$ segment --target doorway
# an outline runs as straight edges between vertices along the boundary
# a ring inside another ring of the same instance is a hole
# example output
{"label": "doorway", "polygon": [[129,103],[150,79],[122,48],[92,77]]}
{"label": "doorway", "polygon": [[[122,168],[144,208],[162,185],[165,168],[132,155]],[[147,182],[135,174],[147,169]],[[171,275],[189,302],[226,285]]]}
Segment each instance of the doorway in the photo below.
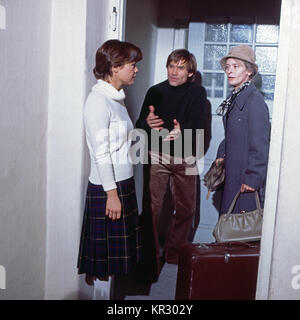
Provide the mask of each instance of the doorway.
{"label": "doorway", "polygon": [[[212,0],[209,5],[198,1],[191,0],[186,2],[178,1],[172,1],[172,5],[166,0],[145,1],[127,0],[125,23],[125,40],[135,43],[141,47],[144,55],[141,65],[136,84],[127,90],[127,100],[133,122],[137,119],[146,92],[149,87],[166,79],[166,69],[165,65],[168,54],[173,50],[179,48],[186,48],[195,55],[202,78],[202,84],[207,92],[208,108],[211,113],[207,117],[211,123],[207,123],[209,140],[205,142],[204,170],[200,176],[201,180],[200,201],[200,221],[193,242],[207,242],[214,241],[212,230],[218,218],[220,198],[220,192],[215,192],[206,200],[207,189],[203,184],[203,176],[215,158],[219,142],[225,137],[221,119],[215,112],[220,103],[227,97],[231,89],[228,85],[220,66],[219,60],[232,46],[240,44],[247,44],[255,50],[260,73],[255,79],[255,84],[264,96],[272,118],[278,44],[280,9],[281,1],[253,1],[249,4],[240,5],[238,1],[234,0],[226,1]],[[141,168],[136,168],[137,195],[140,209],[142,196],[142,173]]]}
{"label": "doorway", "polygon": [[[160,0],[150,1],[126,0],[125,40],[132,42],[141,47],[144,54],[136,84],[127,90],[127,104],[133,123],[137,119],[147,89],[151,86],[166,79],[166,72],[165,63],[168,55],[172,50],[183,47],[189,49],[196,57],[199,70],[202,76],[202,84],[206,90],[211,112],[210,116],[211,136],[204,158],[204,169],[201,175],[200,206],[200,221],[193,242],[209,242],[214,241],[212,231],[219,215],[220,191],[210,195],[209,201],[205,199],[207,189],[203,185],[203,176],[215,158],[219,142],[223,139],[224,133],[221,118],[214,113],[217,107],[229,93],[230,89],[218,62],[231,46],[242,44],[246,44],[252,47],[256,52],[260,73],[255,80],[257,86],[263,94],[268,105],[272,118],[278,44],[280,9],[281,1],[254,1],[241,5],[239,1],[233,0],[224,1],[216,0],[211,0],[209,4],[192,0],[184,2],[180,1],[174,1]],[[139,206],[141,210],[143,177],[142,168],[137,166],[135,170],[135,174]]]}
{"label": "doorway", "polygon": [[[203,22],[190,22],[188,32],[188,49],[195,54],[198,64],[198,68],[202,76],[202,85],[206,88],[207,96],[211,110],[211,123],[208,124],[211,129],[211,138],[204,159],[204,174],[208,170],[211,164],[215,159],[219,143],[223,140],[224,136],[222,117],[216,114],[216,110],[223,100],[231,94],[232,87],[228,86],[227,80],[219,62],[222,57],[234,46],[242,44],[246,44],[252,48],[256,55],[256,61],[259,67],[259,72],[253,80],[257,88],[263,95],[265,101],[269,107],[270,117],[272,120],[272,115],[274,95],[276,72],[279,32],[279,21],[275,19],[254,17],[249,19],[249,17],[205,17]],[[219,216],[220,192],[217,191],[212,194],[208,200],[205,200],[206,188],[203,184],[203,173],[201,176],[201,217],[195,242],[207,242],[214,241],[212,234],[213,229]]]}

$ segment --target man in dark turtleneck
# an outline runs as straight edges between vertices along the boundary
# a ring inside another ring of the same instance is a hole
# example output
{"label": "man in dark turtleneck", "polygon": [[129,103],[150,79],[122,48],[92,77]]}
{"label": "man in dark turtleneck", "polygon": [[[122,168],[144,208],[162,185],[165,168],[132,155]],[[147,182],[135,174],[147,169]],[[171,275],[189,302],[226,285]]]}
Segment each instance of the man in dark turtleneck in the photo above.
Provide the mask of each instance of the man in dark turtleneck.
{"label": "man in dark turtleneck", "polygon": [[[183,48],[172,52],[167,59],[167,65],[168,80],[153,86],[147,92],[136,127],[147,131],[150,165],[148,188],[149,188],[155,250],[158,271],[160,265],[158,225],[160,215],[164,214],[163,209],[164,200],[166,192],[170,189],[174,208],[174,212],[165,237],[164,252],[165,262],[177,264],[180,247],[187,242],[196,207],[198,173],[195,160],[196,152],[196,129],[204,129],[206,93],[204,88],[194,82],[195,75],[197,68],[196,60],[193,54]],[[146,192],[144,187],[144,197],[148,196]]]}

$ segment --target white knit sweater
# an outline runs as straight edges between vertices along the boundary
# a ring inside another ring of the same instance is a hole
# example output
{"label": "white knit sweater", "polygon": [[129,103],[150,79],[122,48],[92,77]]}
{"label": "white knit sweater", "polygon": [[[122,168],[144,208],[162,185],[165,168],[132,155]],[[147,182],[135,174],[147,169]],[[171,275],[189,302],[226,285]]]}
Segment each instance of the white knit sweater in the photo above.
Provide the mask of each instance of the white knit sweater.
{"label": "white knit sweater", "polygon": [[84,121],[86,133],[86,138],[91,160],[91,166],[89,179],[91,183],[98,185],[102,185],[105,191],[111,190],[116,188],[116,182],[124,180],[133,176],[133,170],[132,165],[129,159],[129,150],[131,142],[128,138],[128,134],[133,129],[133,125],[124,104],[125,94],[122,88],[120,92],[108,83],[102,80],[98,80],[96,85],[94,85],[86,101],[84,111]]}

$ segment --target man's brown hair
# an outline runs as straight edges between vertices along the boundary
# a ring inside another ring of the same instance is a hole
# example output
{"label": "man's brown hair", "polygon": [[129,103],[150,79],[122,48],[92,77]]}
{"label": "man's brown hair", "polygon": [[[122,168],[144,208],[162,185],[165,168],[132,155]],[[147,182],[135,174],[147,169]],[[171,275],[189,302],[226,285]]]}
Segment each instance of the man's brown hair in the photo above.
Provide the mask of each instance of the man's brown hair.
{"label": "man's brown hair", "polygon": [[179,63],[177,62],[183,61],[187,63],[189,73],[193,73],[194,74],[190,77],[188,79],[189,82],[193,82],[195,80],[195,76],[197,69],[197,63],[194,55],[187,50],[185,49],[179,49],[172,51],[168,57],[166,65],[167,68],[170,64],[172,62]]}

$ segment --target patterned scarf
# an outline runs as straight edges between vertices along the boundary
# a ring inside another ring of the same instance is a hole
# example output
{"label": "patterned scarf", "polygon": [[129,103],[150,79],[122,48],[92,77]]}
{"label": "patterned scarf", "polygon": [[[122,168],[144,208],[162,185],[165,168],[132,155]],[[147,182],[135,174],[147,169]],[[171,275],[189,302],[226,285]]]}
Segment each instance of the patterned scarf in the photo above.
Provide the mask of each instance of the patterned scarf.
{"label": "patterned scarf", "polygon": [[232,91],[232,92],[231,96],[230,96],[222,102],[218,108],[217,107],[216,113],[221,116],[225,115],[229,108],[232,104],[234,100],[239,94],[241,91],[248,87],[251,83],[251,81],[248,81],[244,83],[237,89]]}

